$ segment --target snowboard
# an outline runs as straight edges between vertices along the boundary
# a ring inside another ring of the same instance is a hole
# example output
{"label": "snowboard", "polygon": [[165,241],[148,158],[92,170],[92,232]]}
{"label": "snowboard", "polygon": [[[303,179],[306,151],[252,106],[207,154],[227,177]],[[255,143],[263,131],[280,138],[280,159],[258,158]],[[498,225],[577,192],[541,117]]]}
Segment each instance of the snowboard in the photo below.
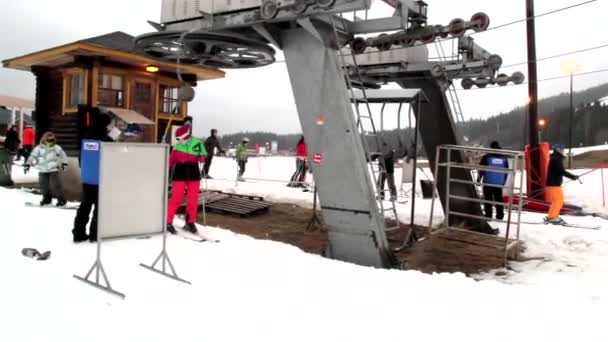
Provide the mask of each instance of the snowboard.
{"label": "snowboard", "polygon": [[58,206],[52,205],[48,205],[42,206],[38,203],[29,202],[25,202],[25,206],[32,207],[42,208],[61,209],[74,210],[78,209],[79,205],[73,205],[67,204],[64,206],[56,207]]}

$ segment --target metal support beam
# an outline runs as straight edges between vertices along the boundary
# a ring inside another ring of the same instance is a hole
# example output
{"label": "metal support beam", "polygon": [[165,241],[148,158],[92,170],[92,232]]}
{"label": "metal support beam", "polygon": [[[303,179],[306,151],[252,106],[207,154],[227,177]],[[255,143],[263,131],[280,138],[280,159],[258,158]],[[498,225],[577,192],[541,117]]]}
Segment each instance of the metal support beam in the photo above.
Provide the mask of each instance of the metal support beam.
{"label": "metal support beam", "polygon": [[531,151],[530,155],[532,171],[530,175],[532,183],[531,186],[532,193],[527,195],[537,199],[544,199],[544,187],[541,183],[539,138],[538,134],[539,130],[538,121],[538,92],[536,59],[535,27],[534,0],[526,0],[527,35],[528,67],[528,82],[529,99],[528,110],[529,130],[528,134]]}
{"label": "metal support beam", "polygon": [[[423,102],[419,106],[414,108],[417,126],[420,132],[420,136],[432,169],[436,170],[434,176],[437,189],[446,189],[446,168],[435,168],[437,147],[441,145],[461,145],[460,138],[457,134],[446,96],[438,81],[434,80],[428,72],[421,77],[408,79],[398,82],[403,88],[421,88],[429,101]],[[484,216],[478,204],[465,201],[454,200],[449,201],[444,191],[439,192],[441,203],[445,209],[448,200],[453,210],[477,216]],[[478,198],[477,191],[473,185],[458,183],[450,185],[450,193],[459,196],[470,198]],[[451,216],[449,224],[455,226],[463,224],[467,227],[482,231],[489,229],[487,223],[473,220],[464,220],[458,217]],[[471,174],[468,170],[458,169],[452,169],[450,178],[469,182],[473,181]],[[464,154],[454,150],[450,156],[451,162],[464,163]],[[449,156],[443,155],[439,157],[439,163],[445,163]],[[424,120],[420,116],[424,114]]]}
{"label": "metal support beam", "polygon": [[[313,167],[314,178],[318,185],[319,200],[323,209],[323,218],[329,234],[331,257],[367,266],[382,267],[390,267],[390,253],[384,229],[385,225],[376,203],[361,138],[358,133],[342,70],[339,66],[337,52],[334,48],[328,47],[302,27],[284,31],[282,37],[286,62],[304,136],[309,144],[310,160],[315,153],[322,161]],[[332,33],[323,26],[316,27],[319,33],[325,37],[331,37]]]}

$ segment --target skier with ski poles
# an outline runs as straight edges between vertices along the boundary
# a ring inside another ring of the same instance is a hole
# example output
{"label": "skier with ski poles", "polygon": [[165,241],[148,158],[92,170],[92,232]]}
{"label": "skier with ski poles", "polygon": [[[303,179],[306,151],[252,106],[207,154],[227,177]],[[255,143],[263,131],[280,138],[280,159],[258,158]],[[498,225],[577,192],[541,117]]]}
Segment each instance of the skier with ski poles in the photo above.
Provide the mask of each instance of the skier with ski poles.
{"label": "skier with ski poles", "polygon": [[39,171],[39,182],[43,197],[40,206],[50,205],[53,197],[51,189],[54,184],[55,190],[55,196],[57,199],[56,207],[62,207],[67,203],[65,199],[62,182],[58,171],[64,171],[67,166],[67,156],[61,147],[56,144],[56,138],[52,132],[46,132],[42,137],[39,145],[34,148],[31,154],[24,164],[24,173],[28,173],[32,165],[36,166]]}
{"label": "skier with ski poles", "polygon": [[210,167],[215,153],[216,147],[220,155],[225,153],[221,146],[217,135],[218,133],[217,129],[211,129],[209,137],[205,141],[205,147],[208,153],[207,159],[204,165],[204,173],[203,177],[209,179],[213,179],[209,174]]}
{"label": "skier with ski poles", "polygon": [[238,173],[237,180],[240,181],[244,181],[243,175],[245,171],[248,157],[247,152],[247,145],[249,141],[249,138],[245,137],[242,141],[237,147],[235,155],[238,167]]}
{"label": "skier with ski poles", "polygon": [[300,140],[296,146],[296,170],[292,176],[287,186],[290,187],[305,187],[304,183],[306,177],[306,173],[308,166],[307,160],[308,156],[307,143],[306,145],[304,136],[301,136]]}
{"label": "skier with ski poles", "polygon": [[550,158],[546,183],[546,188],[547,198],[551,203],[547,217],[544,218],[545,222],[553,224],[563,224],[566,222],[559,216],[564,203],[564,197],[562,188],[563,178],[564,176],[573,180],[579,180],[580,182],[579,176],[572,174],[565,170],[563,163],[564,155],[563,157],[564,145],[562,144],[553,144],[553,152]]}
{"label": "skier with ski poles", "polygon": [[169,166],[172,170],[171,174],[172,184],[171,196],[169,200],[167,219],[167,231],[172,234],[178,234],[173,224],[173,220],[178,209],[181,205],[184,197],[184,192],[187,192],[187,206],[186,204],[187,221],[184,229],[189,232],[194,234],[198,233],[195,223],[197,217],[198,205],[198,197],[200,189],[200,184],[202,177],[199,163],[205,161],[207,152],[202,141],[192,136],[190,126],[186,125],[179,128],[176,132],[176,138],[178,142],[174,147],[170,155]]}

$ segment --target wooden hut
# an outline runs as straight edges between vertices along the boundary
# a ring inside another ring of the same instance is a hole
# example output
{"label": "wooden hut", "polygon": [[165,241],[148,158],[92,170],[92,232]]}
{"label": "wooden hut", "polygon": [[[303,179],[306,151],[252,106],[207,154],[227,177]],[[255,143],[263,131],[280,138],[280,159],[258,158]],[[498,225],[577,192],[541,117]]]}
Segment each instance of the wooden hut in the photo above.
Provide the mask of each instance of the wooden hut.
{"label": "wooden hut", "polygon": [[196,86],[197,82],[225,77],[223,71],[204,67],[189,65],[181,65],[154,60],[133,50],[134,37],[122,32],[114,32],[108,34],[75,42],[3,61],[4,67],[32,72],[36,78],[36,97],[35,101],[36,121],[36,131],[40,135],[49,130],[53,131],[57,136],[59,141],[70,156],[78,156],[81,140],[90,116],[101,111],[108,111],[126,123],[136,125],[143,124],[141,128],[141,142],[159,142],[173,124],[180,124],[188,113],[188,104],[178,98],[180,86]]}

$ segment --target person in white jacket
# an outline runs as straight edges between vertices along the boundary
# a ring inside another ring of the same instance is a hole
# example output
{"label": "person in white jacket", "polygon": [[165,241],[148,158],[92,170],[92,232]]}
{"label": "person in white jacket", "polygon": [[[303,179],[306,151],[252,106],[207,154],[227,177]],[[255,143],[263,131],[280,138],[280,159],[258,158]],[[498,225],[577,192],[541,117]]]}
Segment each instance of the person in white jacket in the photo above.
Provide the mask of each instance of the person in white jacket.
{"label": "person in white jacket", "polygon": [[46,132],[42,137],[39,145],[34,148],[24,167],[24,172],[27,173],[32,165],[39,169],[39,183],[43,197],[39,205],[43,206],[51,204],[53,198],[51,189],[54,184],[55,196],[57,199],[57,206],[64,206],[66,202],[63,189],[63,185],[58,171],[64,171],[67,166],[67,156],[61,147],[56,144],[56,138],[52,132]]}

